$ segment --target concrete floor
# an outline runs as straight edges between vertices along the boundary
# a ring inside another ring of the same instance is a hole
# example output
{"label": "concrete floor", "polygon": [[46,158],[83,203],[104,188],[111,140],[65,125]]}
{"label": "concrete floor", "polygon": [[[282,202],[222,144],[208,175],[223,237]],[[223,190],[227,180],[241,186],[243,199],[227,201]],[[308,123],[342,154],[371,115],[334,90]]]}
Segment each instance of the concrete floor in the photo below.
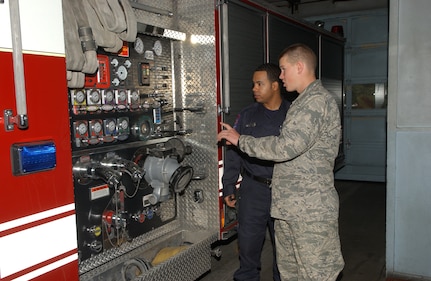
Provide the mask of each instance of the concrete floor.
{"label": "concrete floor", "polygon": [[[340,197],[340,217],[339,221],[342,250],[345,261],[345,267],[337,281],[385,281],[385,230],[386,208],[386,183],[346,181],[336,181],[335,184]],[[237,247],[237,241],[234,236],[231,240],[219,242],[219,246],[222,252],[221,258],[212,260],[212,270],[200,278],[199,281],[219,281],[232,280],[233,273],[239,266]],[[272,262],[271,247],[269,242],[266,242],[262,254],[262,259],[261,281],[273,281],[271,268]]]}

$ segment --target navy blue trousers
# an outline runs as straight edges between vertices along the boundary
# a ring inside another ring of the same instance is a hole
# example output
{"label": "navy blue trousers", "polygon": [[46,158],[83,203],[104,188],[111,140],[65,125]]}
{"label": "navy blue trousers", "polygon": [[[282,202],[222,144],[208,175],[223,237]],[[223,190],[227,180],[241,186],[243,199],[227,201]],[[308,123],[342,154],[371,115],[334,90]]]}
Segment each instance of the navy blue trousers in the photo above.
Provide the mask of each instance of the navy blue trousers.
{"label": "navy blue trousers", "polygon": [[267,229],[269,229],[273,251],[273,279],[276,281],[281,281],[276,261],[274,238],[274,220],[270,217],[271,195],[271,189],[266,185],[244,176],[239,192],[238,215],[238,238],[239,250],[240,268],[234,274],[234,281],[260,281],[261,259],[261,254],[263,245],[266,237]]}

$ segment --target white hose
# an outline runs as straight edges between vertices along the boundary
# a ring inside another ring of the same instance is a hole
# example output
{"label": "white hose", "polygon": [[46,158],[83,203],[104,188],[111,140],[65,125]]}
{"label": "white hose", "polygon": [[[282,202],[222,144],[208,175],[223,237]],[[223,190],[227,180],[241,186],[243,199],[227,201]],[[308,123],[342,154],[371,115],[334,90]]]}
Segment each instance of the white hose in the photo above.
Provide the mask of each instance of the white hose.
{"label": "white hose", "polygon": [[9,1],[12,40],[13,56],[14,77],[15,87],[16,104],[17,112],[17,118],[16,123],[19,129],[27,129],[28,127],[26,95],[23,58],[22,51],[21,31],[20,20],[19,1]]}

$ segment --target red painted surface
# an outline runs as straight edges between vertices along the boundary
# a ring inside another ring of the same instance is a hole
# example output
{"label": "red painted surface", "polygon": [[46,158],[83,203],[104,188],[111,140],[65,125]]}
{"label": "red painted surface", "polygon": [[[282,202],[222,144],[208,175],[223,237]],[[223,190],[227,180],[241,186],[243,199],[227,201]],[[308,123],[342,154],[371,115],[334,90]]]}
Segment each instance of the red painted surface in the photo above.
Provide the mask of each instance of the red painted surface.
{"label": "red painted surface", "polygon": [[[72,203],[74,198],[73,193],[71,151],[68,112],[68,103],[65,70],[65,57],[57,57],[25,54],[23,58],[29,127],[25,130],[21,130],[15,127],[13,131],[5,131],[4,126],[3,113],[0,124],[0,172],[1,193],[0,200],[0,223],[61,206]],[[56,146],[56,159],[57,165],[54,170],[19,176],[12,175],[12,169],[10,151],[12,145],[16,143],[40,141],[42,140],[52,140]],[[2,112],[6,109],[11,109],[16,116],[15,96],[12,55],[10,52],[0,52],[0,90],[1,94],[0,105]]]}
{"label": "red painted surface", "polygon": [[[15,93],[12,52],[0,52],[0,106],[1,110],[0,123],[0,224],[13,220],[27,217],[51,209],[74,203],[68,106],[68,96],[65,72],[65,58],[41,55],[23,54],[26,95],[27,103],[28,128],[22,131],[16,127],[11,131],[5,130],[4,109],[10,109],[16,115]],[[56,147],[56,166],[53,170],[18,176],[13,175],[12,171],[11,146],[18,143],[43,141],[48,140],[53,141]],[[42,275],[32,280],[79,280],[78,260],[74,260],[67,264]],[[65,213],[39,220],[29,221],[16,227],[7,229],[0,233],[0,238],[44,223],[75,214],[74,209]],[[77,253],[77,248],[47,261],[42,259],[40,263],[9,276],[1,279],[3,281],[10,280],[46,266],[51,266],[52,263]],[[37,237],[27,237],[37,242]],[[61,228],[58,235],[62,235]]]}

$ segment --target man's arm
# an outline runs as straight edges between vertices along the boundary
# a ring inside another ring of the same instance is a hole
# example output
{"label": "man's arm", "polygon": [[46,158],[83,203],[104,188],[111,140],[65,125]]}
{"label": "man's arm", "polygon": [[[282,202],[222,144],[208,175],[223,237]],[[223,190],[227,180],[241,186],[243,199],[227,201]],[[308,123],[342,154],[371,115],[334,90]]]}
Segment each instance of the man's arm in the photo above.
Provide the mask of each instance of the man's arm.
{"label": "man's arm", "polygon": [[[224,160],[223,173],[222,180],[223,188],[223,192],[224,202],[230,207],[234,208],[236,203],[236,187],[241,170],[243,161],[241,153],[236,147],[230,146],[226,148]],[[244,120],[244,111],[242,111],[237,117],[235,121],[235,125],[238,130],[242,132],[242,124]]]}
{"label": "man's arm", "polygon": [[223,196],[226,204],[230,207],[235,207],[236,200],[235,196],[236,192],[236,186],[240,174],[241,164],[241,158],[236,148],[232,147],[228,147],[226,150],[222,180],[223,188]]}
{"label": "man's arm", "polygon": [[279,136],[271,136],[256,138],[251,136],[241,135],[234,129],[227,124],[221,123],[226,129],[219,133],[218,138],[227,140],[230,144],[238,146],[240,150],[252,157],[279,162],[290,160],[300,155],[310,147],[318,136],[324,119],[325,111],[327,108],[325,99],[321,96],[315,96],[306,105],[301,108],[301,112],[294,113],[293,116],[288,112]]}

